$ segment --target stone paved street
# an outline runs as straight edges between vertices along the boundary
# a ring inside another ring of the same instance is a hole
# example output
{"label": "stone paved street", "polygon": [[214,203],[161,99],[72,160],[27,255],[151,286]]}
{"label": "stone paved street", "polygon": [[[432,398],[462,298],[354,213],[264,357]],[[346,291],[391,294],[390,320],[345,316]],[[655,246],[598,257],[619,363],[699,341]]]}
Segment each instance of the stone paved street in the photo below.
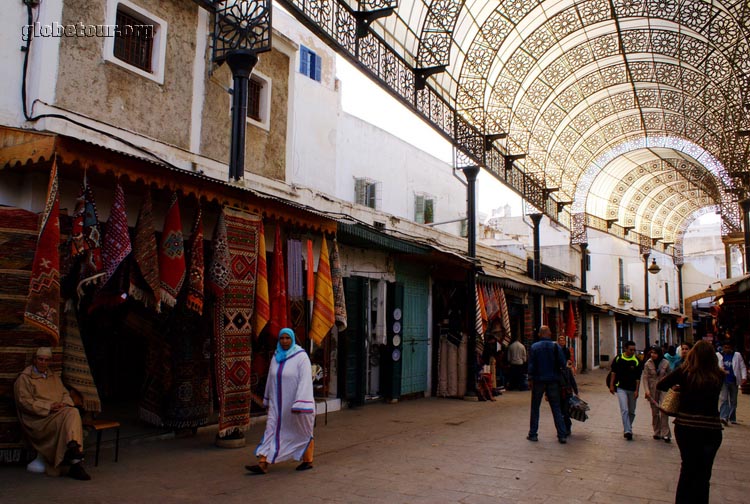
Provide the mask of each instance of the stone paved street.
{"label": "stone paved street", "polygon": [[[215,428],[204,428],[196,438],[148,441],[121,446],[120,463],[112,462],[112,445],[103,447],[99,467],[93,468],[93,453],[89,450],[90,483],[27,473],[23,467],[0,467],[0,499],[3,503],[70,502],[85,504],[100,502],[227,502],[259,502],[468,503],[672,503],[679,469],[679,454],[676,443],[668,444],[651,438],[650,415],[646,402],[639,398],[634,442],[623,440],[616,400],[605,391],[603,370],[578,376],[582,397],[591,404],[590,420],[585,423],[574,422],[573,435],[566,446],[557,443],[548,406],[543,404],[539,443],[527,442],[529,392],[507,392],[494,403],[439,399],[408,401],[394,405],[378,404],[329,414],[328,425],[323,425],[323,416],[317,417],[315,470],[297,473],[293,462],[279,464],[266,476],[246,475],[243,465],[252,462],[251,449],[223,450],[212,447]],[[712,485],[712,503],[750,503],[750,397],[740,396],[739,425],[728,427],[714,467]],[[256,426],[247,434],[253,446],[260,438],[263,426]]]}

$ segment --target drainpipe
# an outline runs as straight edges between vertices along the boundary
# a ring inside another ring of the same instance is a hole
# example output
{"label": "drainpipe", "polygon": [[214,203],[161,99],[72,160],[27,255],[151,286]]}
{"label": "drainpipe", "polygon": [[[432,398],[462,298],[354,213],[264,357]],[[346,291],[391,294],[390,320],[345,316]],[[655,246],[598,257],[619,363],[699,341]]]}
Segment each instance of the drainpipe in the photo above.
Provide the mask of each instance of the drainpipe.
{"label": "drainpipe", "polygon": [[745,255],[744,266],[744,273],[746,274],[750,273],[750,198],[745,198],[739,202],[744,214],[743,222],[744,240]]}
{"label": "drainpipe", "polygon": [[[581,372],[585,372],[587,369],[588,349],[587,318],[587,302],[582,299],[580,303],[581,323]],[[581,253],[581,290],[585,293],[587,293],[587,243],[580,243]]]}
{"label": "drainpipe", "polygon": [[466,396],[470,398],[476,398],[476,380],[477,366],[476,345],[477,335],[475,322],[477,314],[476,285],[476,188],[476,182],[480,167],[472,166],[462,169],[467,180],[467,228],[468,256],[472,262],[467,277],[467,286],[468,290],[467,301],[468,336],[467,347],[467,387]]}
{"label": "drainpipe", "polygon": [[[542,217],[541,213],[529,214],[533,224],[533,250],[534,256],[533,279],[539,283],[541,280],[541,269],[540,246],[540,224]],[[536,332],[535,339],[538,339],[538,333],[539,329],[543,323],[543,318],[542,299],[540,294],[534,294],[534,300],[535,308],[537,312],[535,334]]]}

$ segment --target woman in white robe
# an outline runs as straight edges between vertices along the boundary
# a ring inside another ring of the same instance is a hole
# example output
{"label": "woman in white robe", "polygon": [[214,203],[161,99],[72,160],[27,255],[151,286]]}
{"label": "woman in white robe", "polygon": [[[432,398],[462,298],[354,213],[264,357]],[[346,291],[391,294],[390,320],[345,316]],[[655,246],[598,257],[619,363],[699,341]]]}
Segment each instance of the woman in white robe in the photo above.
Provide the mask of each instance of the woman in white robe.
{"label": "woman in white robe", "polygon": [[268,409],[266,428],[262,439],[254,453],[258,458],[258,465],[245,466],[247,470],[256,474],[266,474],[269,465],[291,459],[303,461],[296,470],[312,469],[314,447],[313,432],[315,413],[311,364],[308,356],[304,350],[296,344],[294,332],[288,328],[284,328],[279,333],[277,349],[271,362],[264,397],[264,404]]}

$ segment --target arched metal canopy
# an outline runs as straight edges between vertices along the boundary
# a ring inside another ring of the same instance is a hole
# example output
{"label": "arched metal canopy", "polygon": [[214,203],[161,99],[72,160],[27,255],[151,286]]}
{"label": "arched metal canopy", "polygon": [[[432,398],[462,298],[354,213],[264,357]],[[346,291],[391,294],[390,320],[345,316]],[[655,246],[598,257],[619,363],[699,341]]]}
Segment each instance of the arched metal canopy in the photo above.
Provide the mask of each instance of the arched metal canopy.
{"label": "arched metal canopy", "polygon": [[493,1],[483,0],[280,0],[285,7],[340,52],[416,112],[454,144],[458,153],[456,165],[480,164],[520,194],[526,202],[572,230],[572,242],[584,242],[586,227],[597,228],[650,247],[657,244],[681,257],[681,240],[687,225],[703,212],[720,211],[725,235],[741,229],[738,200],[748,196],[750,181],[747,156],[750,144],[750,2],[743,0],[566,0],[544,1],[522,0]]}

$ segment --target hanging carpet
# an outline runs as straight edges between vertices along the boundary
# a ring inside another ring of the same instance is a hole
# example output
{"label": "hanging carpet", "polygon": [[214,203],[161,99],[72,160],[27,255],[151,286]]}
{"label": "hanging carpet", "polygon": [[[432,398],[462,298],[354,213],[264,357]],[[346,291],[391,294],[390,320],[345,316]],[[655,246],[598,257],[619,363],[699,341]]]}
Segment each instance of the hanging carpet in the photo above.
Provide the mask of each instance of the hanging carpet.
{"label": "hanging carpet", "polygon": [[273,259],[270,290],[270,299],[271,317],[269,321],[269,336],[275,342],[281,329],[289,326],[287,308],[287,291],[280,228],[277,224],[275,233]]}
{"label": "hanging carpet", "polygon": [[199,205],[196,215],[190,239],[188,248],[190,255],[188,278],[187,307],[199,315],[202,315],[204,302],[204,264],[202,211]]}
{"label": "hanging carpet", "polygon": [[162,425],[175,429],[194,428],[206,425],[212,412],[210,376],[210,361],[211,357],[210,340],[210,322],[207,328],[202,316],[186,306],[178,305],[170,316],[170,321],[167,331],[171,361],[171,370],[170,387],[167,391]]}
{"label": "hanging carpet", "polygon": [[185,279],[186,271],[182,225],[177,194],[173,193],[169,209],[166,215],[159,249],[159,269],[161,285],[161,301],[170,306],[174,306]]}
{"label": "hanging carpet", "polygon": [[41,329],[47,333],[53,346],[57,346],[60,339],[59,326],[60,288],[59,256],[60,236],[58,180],[56,161],[54,162],[51,170],[46,202],[42,217],[34,259],[24,318],[26,322]]}
{"label": "hanging carpet", "polygon": [[255,307],[253,316],[254,340],[257,341],[261,333],[266,326],[270,318],[270,307],[266,251],[266,244],[264,226],[261,220],[259,239],[258,262],[257,286],[256,290]]}
{"label": "hanging carpet", "polygon": [[335,322],[334,307],[334,301],[330,267],[328,250],[325,237],[323,237],[321,247],[315,286],[314,301],[310,333],[311,339],[319,346],[332,328]]}
{"label": "hanging carpet", "polygon": [[257,261],[261,220],[259,216],[225,207],[223,211],[223,218],[226,231],[226,243],[229,257],[228,281],[222,296],[217,298],[215,320],[216,350],[215,354],[220,408],[219,425],[219,435],[224,436],[233,432],[246,430],[249,425],[250,415],[250,397],[252,318],[255,296],[257,273]]}
{"label": "hanging carpet", "polygon": [[147,190],[140,209],[134,233],[133,252],[133,260],[136,265],[131,271],[129,294],[133,298],[147,306],[153,307],[159,313],[161,305],[161,299],[158,249],[155,234],[151,196],[149,190]]}
{"label": "hanging carpet", "polygon": [[83,397],[83,410],[96,413],[101,412],[101,403],[98,391],[92,375],[85,349],[82,340],[75,310],[72,306],[68,306],[64,315],[65,321],[62,327],[63,354],[61,379],[67,388],[74,389]]}
{"label": "hanging carpet", "polygon": [[102,235],[93,193],[85,174],[81,190],[76,202],[76,206],[72,217],[71,244],[71,256],[81,259],[80,270],[80,279],[78,283],[78,294],[79,300],[83,295],[83,287],[89,284],[96,283],[103,274],[102,249]]}
{"label": "hanging carpet", "polygon": [[23,324],[24,320],[23,315],[27,298],[38,234],[39,218],[38,214],[17,208],[9,207],[0,207],[0,326],[5,327]]}
{"label": "hanging carpet", "polygon": [[511,341],[512,337],[509,310],[505,293],[503,288],[495,286],[495,292],[500,309],[500,313],[503,331],[504,334],[502,343],[505,345],[509,345]]}
{"label": "hanging carpet", "polygon": [[297,344],[306,349],[307,338],[306,303],[304,285],[304,274],[302,248],[302,244],[301,240],[291,238],[287,240],[287,269],[289,316],[288,323],[295,333]]}
{"label": "hanging carpet", "polygon": [[331,277],[334,299],[334,306],[335,320],[339,331],[344,331],[347,327],[347,317],[345,297],[343,285],[343,281],[342,270],[340,262],[337,240],[333,239],[330,260]]}
{"label": "hanging carpet", "polygon": [[125,258],[129,255],[132,250],[128,227],[125,202],[124,191],[118,182],[115,189],[113,203],[110,212],[110,216],[105,224],[102,251],[102,259],[104,270],[104,274],[102,278],[102,285],[106,284],[108,280],[112,277],[115,271]]}

